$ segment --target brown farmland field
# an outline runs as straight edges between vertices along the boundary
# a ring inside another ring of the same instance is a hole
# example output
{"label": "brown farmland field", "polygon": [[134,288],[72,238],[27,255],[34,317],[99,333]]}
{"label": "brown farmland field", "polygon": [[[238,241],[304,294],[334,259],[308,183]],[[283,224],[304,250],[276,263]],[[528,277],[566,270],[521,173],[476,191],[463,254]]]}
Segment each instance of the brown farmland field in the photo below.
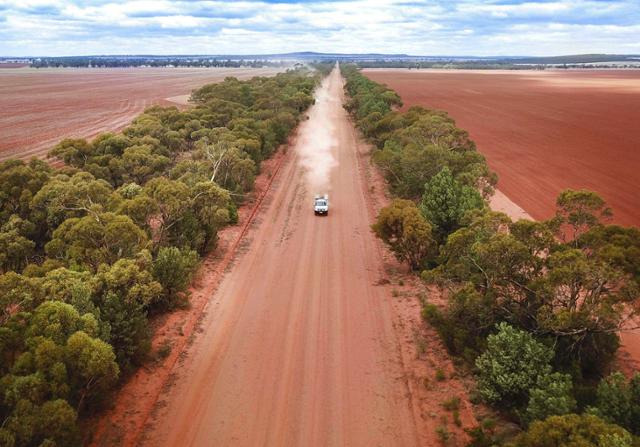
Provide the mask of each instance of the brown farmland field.
{"label": "brown farmland field", "polygon": [[405,109],[415,104],[447,111],[462,129],[467,130],[499,177],[499,189],[536,219],[546,219],[555,212],[555,198],[561,190],[568,188],[586,188],[597,192],[605,198],[614,211],[614,223],[640,226],[640,88],[640,70],[530,71],[462,71],[440,70],[398,70],[364,70],[367,76],[392,88],[402,97]]}
{"label": "brown farmland field", "polygon": [[0,160],[12,157],[22,158],[43,157],[59,140],[69,137],[92,137],[102,132],[120,130],[145,109],[152,105],[183,105],[192,90],[208,83],[221,81],[228,76],[244,79],[256,76],[274,75],[278,70],[273,68],[258,69],[242,68],[206,68],[200,69],[178,68],[35,69],[27,68],[0,70]]}

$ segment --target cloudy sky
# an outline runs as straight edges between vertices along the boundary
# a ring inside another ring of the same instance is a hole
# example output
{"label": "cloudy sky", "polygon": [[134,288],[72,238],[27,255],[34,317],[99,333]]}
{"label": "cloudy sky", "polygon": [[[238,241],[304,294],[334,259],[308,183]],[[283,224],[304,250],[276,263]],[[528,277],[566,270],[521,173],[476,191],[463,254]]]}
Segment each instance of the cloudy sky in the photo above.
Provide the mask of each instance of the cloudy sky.
{"label": "cloudy sky", "polygon": [[377,52],[422,55],[553,55],[599,52],[618,53],[640,53],[640,0],[410,0],[287,1],[113,0],[0,0],[0,56],[120,54],[247,54],[301,51],[337,52]]}

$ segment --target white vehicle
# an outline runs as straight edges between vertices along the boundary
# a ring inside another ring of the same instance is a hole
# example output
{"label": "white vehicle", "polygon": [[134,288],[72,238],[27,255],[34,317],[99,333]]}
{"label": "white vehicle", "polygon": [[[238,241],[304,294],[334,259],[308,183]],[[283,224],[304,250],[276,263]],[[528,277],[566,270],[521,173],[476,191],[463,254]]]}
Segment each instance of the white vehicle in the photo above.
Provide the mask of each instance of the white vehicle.
{"label": "white vehicle", "polygon": [[314,205],[314,211],[315,215],[328,215],[329,206],[328,195],[325,195],[321,196],[315,196]]}

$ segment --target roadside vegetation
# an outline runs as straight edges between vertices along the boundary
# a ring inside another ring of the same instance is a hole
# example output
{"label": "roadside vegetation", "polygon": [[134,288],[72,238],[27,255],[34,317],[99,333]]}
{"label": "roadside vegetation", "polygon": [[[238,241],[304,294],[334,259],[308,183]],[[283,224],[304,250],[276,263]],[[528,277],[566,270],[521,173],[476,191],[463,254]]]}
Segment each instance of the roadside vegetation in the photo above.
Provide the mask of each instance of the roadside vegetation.
{"label": "roadside vegetation", "polygon": [[618,332],[634,327],[633,319],[640,311],[640,230],[608,224],[612,212],[595,192],[566,190],[558,196],[556,217],[544,222],[514,221],[504,214],[491,211],[487,204],[497,180],[465,131],[459,129],[446,113],[414,106],[404,113],[396,110],[402,101],[393,91],[364,77],[354,66],[342,66],[350,99],[346,106],[361,131],[374,146],[373,159],[384,174],[396,199],[381,211],[372,229],[398,257],[427,282],[439,286],[448,300],[444,307],[425,301],[423,317],[436,328],[448,350],[477,375],[477,398],[497,410],[504,418],[519,425],[523,433],[505,440],[495,428],[478,427],[469,431],[472,446],[512,445],[517,446],[627,446],[638,445],[640,432],[640,373],[630,378],[613,371],[613,358],[620,344]]}
{"label": "roadside vegetation", "polygon": [[272,155],[286,140],[313,101],[313,92],[320,75],[299,68],[273,77],[239,81],[234,78],[193,91],[194,107],[182,112],[174,107],[148,109],[119,134],[105,133],[91,141],[72,139],[61,141],[50,153],[66,163],[63,169],[54,169],[40,160],[10,160],[0,164],[0,446],[74,446],[83,442],[78,421],[101,410],[118,384],[151,356],[149,318],[189,304],[188,285],[202,255],[215,247],[218,230],[237,221],[237,208],[252,189],[262,161]]}

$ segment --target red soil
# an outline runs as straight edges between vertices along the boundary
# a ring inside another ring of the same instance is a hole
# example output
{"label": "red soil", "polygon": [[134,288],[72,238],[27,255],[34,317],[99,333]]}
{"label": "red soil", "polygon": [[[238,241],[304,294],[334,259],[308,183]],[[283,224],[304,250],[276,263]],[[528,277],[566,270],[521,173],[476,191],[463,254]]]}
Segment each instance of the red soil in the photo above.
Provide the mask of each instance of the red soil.
{"label": "red soil", "polygon": [[92,137],[102,132],[120,130],[130,123],[133,118],[152,105],[178,105],[170,99],[188,94],[194,89],[208,83],[221,81],[229,75],[242,79],[262,75],[273,75],[276,69],[224,68],[198,69],[164,68],[100,69],[39,69],[23,68],[12,70],[0,70],[0,161],[9,157],[30,158],[34,156],[43,158],[49,150],[63,138],[72,137]]}
{"label": "red soil", "polygon": [[6,62],[0,62],[0,69],[11,69],[28,67],[29,65],[28,63],[24,63]]}
{"label": "red soil", "polygon": [[396,90],[403,99],[405,106],[419,105],[447,111],[462,129],[467,130],[499,177],[499,189],[536,219],[549,218],[555,211],[555,197],[565,188],[586,188],[600,193],[613,209],[615,223],[640,226],[640,134],[637,129],[640,122],[640,70],[536,71],[498,71],[364,70],[367,76]]}

